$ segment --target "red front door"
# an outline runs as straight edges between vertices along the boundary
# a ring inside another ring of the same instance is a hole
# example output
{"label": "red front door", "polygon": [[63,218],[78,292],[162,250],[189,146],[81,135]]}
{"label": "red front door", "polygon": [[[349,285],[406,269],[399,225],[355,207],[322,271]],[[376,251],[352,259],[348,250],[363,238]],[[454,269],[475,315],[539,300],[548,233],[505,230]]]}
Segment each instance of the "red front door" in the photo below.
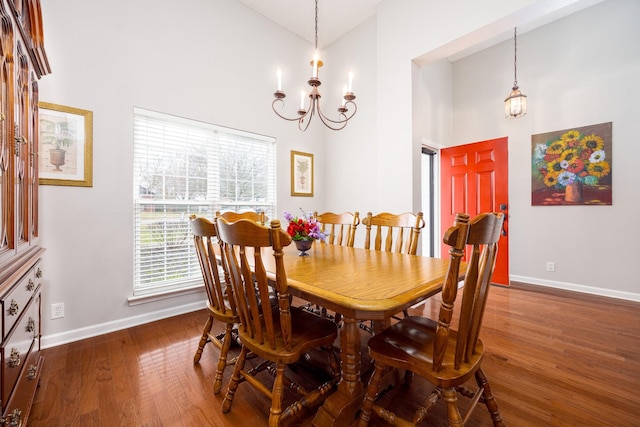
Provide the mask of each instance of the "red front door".
{"label": "red front door", "polygon": [[[461,212],[469,214],[472,218],[476,215],[483,212],[496,212],[501,211],[505,213],[504,233],[499,242],[498,256],[492,280],[493,283],[509,286],[508,215],[508,138],[501,138],[442,149],[441,154],[441,218],[442,234],[452,225],[456,213]],[[443,246],[441,255],[446,258],[448,249]]]}

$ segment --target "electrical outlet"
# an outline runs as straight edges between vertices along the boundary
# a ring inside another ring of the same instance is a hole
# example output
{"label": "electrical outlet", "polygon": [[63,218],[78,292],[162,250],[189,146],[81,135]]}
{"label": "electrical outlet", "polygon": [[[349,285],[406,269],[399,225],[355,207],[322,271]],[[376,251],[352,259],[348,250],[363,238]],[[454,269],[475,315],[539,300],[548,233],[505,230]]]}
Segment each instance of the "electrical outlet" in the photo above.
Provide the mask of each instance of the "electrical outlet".
{"label": "electrical outlet", "polygon": [[51,305],[51,319],[56,319],[65,317],[64,316],[64,303],[55,303]]}
{"label": "electrical outlet", "polygon": [[549,272],[555,272],[555,263],[550,261],[546,263],[546,270]]}

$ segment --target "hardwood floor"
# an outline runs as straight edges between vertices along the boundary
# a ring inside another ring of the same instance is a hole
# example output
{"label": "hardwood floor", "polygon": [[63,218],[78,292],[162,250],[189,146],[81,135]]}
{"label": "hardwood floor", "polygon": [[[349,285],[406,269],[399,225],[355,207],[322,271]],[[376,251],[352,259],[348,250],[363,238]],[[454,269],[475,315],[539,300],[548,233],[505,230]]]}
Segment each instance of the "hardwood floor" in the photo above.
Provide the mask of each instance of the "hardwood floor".
{"label": "hardwood floor", "polygon": [[[553,290],[542,292],[536,287],[516,284],[510,288],[492,287],[481,335],[487,351],[483,367],[490,380],[504,420],[510,426],[640,426],[640,303]],[[231,413],[221,414],[222,394],[213,396],[212,387],[218,350],[210,344],[205,348],[200,364],[193,365],[193,356],[207,315],[204,310],[45,350],[45,361],[41,381],[29,419],[29,426],[265,426],[269,407],[266,399],[251,388],[240,386]],[[384,395],[399,412],[408,411],[430,391],[430,387],[417,378],[410,388],[400,386]],[[492,422],[483,406],[479,406],[468,424],[472,426],[489,426]],[[441,301],[436,297],[417,307],[415,311],[434,317]],[[444,407],[440,404],[423,425],[446,425]],[[312,414],[299,424],[310,425]],[[230,370],[225,375],[225,385],[230,375]]]}

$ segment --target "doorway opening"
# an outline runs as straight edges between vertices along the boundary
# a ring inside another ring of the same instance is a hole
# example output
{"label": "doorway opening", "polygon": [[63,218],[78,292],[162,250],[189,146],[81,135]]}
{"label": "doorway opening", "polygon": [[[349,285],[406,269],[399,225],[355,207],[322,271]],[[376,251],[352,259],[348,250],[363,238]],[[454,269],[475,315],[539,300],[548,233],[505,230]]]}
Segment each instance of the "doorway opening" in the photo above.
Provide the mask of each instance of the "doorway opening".
{"label": "doorway opening", "polygon": [[439,251],[439,247],[436,243],[439,234],[439,230],[437,216],[440,210],[437,201],[440,197],[437,193],[437,180],[439,175],[438,166],[438,151],[428,146],[422,146],[421,165],[421,188],[422,210],[426,224],[421,234],[422,255],[432,257],[437,256],[436,251]]}

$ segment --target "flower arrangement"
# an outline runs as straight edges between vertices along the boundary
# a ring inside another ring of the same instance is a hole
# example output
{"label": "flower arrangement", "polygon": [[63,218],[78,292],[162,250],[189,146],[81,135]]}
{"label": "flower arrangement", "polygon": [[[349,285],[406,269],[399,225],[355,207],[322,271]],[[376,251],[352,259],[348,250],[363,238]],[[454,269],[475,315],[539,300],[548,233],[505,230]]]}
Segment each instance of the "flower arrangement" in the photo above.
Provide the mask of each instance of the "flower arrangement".
{"label": "flower arrangement", "polygon": [[550,140],[543,144],[537,144],[534,150],[533,161],[538,173],[547,187],[555,187],[561,189],[576,182],[586,185],[593,186],[598,185],[600,179],[610,174],[611,168],[606,159],[603,138],[595,134],[583,135],[577,130],[569,130],[556,139]]}
{"label": "flower arrangement", "polygon": [[319,239],[325,242],[326,235],[320,231],[319,225],[311,212],[307,214],[301,209],[303,215],[299,217],[295,217],[290,213],[286,211],[284,213],[284,218],[288,221],[287,232],[292,238],[292,240],[297,241],[304,240],[309,241]]}

